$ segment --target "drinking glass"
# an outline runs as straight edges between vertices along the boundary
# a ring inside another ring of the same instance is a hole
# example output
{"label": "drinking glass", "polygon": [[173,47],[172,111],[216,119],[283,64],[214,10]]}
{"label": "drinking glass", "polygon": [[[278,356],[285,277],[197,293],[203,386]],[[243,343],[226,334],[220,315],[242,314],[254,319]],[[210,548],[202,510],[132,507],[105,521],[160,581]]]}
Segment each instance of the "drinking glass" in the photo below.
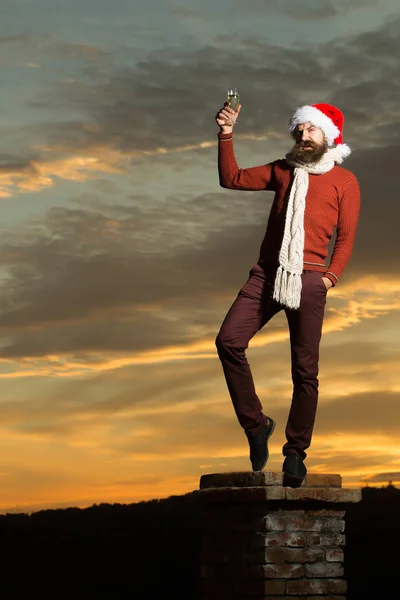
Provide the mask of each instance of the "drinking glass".
{"label": "drinking glass", "polygon": [[231,108],[236,111],[240,101],[240,97],[239,90],[238,88],[229,88],[227,92],[227,101],[230,107]]}

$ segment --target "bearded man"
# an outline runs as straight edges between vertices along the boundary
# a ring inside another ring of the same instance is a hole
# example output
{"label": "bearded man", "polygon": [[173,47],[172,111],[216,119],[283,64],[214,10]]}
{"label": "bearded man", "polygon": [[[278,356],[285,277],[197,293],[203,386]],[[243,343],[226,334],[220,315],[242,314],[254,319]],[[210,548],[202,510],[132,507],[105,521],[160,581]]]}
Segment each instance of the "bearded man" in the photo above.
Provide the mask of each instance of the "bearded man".
{"label": "bearded man", "polygon": [[[250,339],[282,309],[286,314],[290,335],[293,394],[285,432],[287,440],[283,447],[283,461],[284,485],[300,486],[307,472],[304,462],[311,442],[317,407],[318,394],[319,348],[328,289],[337,283],[351,255],[360,211],[360,194],[358,182],[354,174],[340,166],[351,150],[342,140],[344,117],[340,110],[328,104],[305,105],[296,110],[289,121],[289,130],[296,144],[285,158],[261,166],[244,169],[238,168],[233,149],[233,128],[240,111],[240,105],[235,113],[226,103],[216,116],[219,133],[218,167],[221,186],[228,189],[273,191],[275,194],[258,260],[250,271],[248,280],[242,287],[226,316],[216,339],[217,349],[237,418],[248,439],[252,469],[257,472],[264,468],[268,459],[268,441],[275,428],[275,421],[263,413],[263,408],[256,392],[246,353]],[[328,255],[328,244],[336,226],[336,238],[329,266],[324,265]]]}

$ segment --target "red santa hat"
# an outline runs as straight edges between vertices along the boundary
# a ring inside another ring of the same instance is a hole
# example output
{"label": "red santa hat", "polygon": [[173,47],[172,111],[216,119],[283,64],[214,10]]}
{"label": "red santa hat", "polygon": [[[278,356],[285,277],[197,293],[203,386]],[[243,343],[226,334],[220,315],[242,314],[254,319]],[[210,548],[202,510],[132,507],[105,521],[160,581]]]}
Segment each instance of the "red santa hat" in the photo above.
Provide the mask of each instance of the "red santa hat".
{"label": "red santa hat", "polygon": [[344,120],[344,115],[339,109],[329,104],[321,103],[319,104],[307,105],[297,108],[290,120],[289,125],[289,131],[293,133],[297,125],[309,122],[323,131],[327,139],[329,147],[335,145],[339,151],[343,159],[350,155],[351,151],[348,145],[343,143],[342,135]]}

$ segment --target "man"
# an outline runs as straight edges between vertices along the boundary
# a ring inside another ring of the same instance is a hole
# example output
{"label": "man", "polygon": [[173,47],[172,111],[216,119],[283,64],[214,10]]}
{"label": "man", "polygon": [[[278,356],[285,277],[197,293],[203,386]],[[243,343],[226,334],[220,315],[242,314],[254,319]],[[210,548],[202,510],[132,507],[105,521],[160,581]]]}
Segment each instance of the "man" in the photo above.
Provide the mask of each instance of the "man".
{"label": "man", "polygon": [[[233,127],[239,114],[225,104],[215,119],[220,128],[218,162],[220,185],[225,188],[239,190],[266,190],[275,192],[266,230],[257,262],[226,316],[216,339],[216,345],[236,415],[248,438],[252,468],[256,472],[264,468],[268,459],[268,441],[275,428],[275,421],[263,413],[246,356],[246,350],[251,339],[281,309],[286,313],[290,335],[293,390],[292,401],[285,433],[287,442],[283,445],[283,471],[289,486],[301,485],[307,471],[304,462],[306,450],[310,445],[317,407],[318,392],[319,350],[327,290],[336,284],[351,255],[360,209],[360,194],[357,179],[351,172],[339,166],[350,153],[350,148],[342,141],[343,115],[336,107],[326,104],[307,105],[297,108],[290,120],[288,128],[296,144],[285,158],[258,167],[239,169],[234,155],[233,144]],[[329,251],[327,246],[336,226],[337,234],[329,268],[324,265]]]}

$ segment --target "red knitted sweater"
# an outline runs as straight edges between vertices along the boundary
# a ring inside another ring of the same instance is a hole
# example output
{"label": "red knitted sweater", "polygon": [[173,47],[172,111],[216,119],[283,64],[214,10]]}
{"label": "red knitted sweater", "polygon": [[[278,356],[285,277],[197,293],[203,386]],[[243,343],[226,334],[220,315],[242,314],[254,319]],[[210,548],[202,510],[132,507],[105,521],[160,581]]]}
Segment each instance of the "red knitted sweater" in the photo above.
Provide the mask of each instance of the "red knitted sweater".
{"label": "red knitted sweater", "polygon": [[[323,271],[335,286],[350,257],[353,246],[360,209],[360,194],[358,182],[353,173],[339,166],[335,165],[328,173],[316,175],[309,174],[309,185],[307,194],[304,221],[305,238],[304,243],[304,269]],[[274,191],[275,194],[259,256],[259,262],[277,266],[284,229],[287,203],[294,169],[283,159],[253,168],[239,169],[234,155],[232,135],[219,133],[218,169],[221,186],[230,189],[255,191],[260,190]],[[336,225],[337,235],[329,266],[324,265],[328,254],[328,243],[332,236]]]}

